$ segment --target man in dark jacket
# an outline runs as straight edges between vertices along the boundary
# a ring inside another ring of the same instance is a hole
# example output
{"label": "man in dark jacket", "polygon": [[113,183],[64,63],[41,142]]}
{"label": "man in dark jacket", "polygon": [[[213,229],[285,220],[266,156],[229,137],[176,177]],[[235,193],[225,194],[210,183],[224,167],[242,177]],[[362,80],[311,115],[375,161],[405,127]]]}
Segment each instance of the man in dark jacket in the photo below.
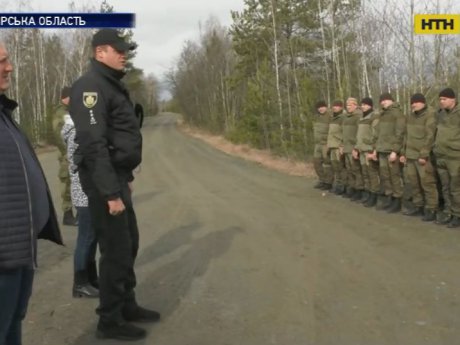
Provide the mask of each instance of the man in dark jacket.
{"label": "man in dark jacket", "polygon": [[47,183],[39,162],[27,138],[21,131],[12,117],[12,112],[17,106],[16,102],[7,98],[4,93],[8,89],[13,68],[4,44],[0,43],[0,198],[0,344],[21,345],[21,326],[22,320],[25,316],[32,287],[34,273],[37,263],[37,238],[44,238],[62,245],[62,240]]}
{"label": "man in dark jacket", "polygon": [[135,47],[128,43],[114,29],[102,29],[93,36],[92,43],[94,57],[91,61],[90,70],[75,82],[71,90],[70,114],[75,124],[78,149],[74,156],[74,163],[77,164],[80,178],[83,189],[88,196],[90,210],[101,254],[99,265],[100,276],[99,281],[100,304],[96,311],[100,317],[97,328],[97,337],[102,338],[112,338],[124,340],[133,340],[145,338],[146,331],[126,321],[157,321],[160,317],[159,313],[139,307],[134,294],[135,280],[134,265],[139,243],[139,234],[131,197],[132,171],[141,163],[142,149],[142,139],[138,120],[127,90],[121,81],[127,59],[127,52]]}

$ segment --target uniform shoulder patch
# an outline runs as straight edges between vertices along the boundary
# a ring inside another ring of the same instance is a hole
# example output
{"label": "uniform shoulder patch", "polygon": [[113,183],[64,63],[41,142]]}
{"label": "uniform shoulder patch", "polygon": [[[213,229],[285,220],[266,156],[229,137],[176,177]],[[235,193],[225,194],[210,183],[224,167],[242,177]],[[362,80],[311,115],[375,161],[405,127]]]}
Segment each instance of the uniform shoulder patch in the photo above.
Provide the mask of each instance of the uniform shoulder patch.
{"label": "uniform shoulder patch", "polygon": [[98,98],[98,93],[96,92],[83,92],[83,103],[88,109],[92,108],[96,105]]}

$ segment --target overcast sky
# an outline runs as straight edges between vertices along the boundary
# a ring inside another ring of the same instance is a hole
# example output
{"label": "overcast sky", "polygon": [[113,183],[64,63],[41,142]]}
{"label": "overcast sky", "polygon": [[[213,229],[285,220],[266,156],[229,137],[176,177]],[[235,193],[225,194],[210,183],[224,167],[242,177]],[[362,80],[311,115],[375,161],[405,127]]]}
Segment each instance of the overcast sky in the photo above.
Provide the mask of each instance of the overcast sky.
{"label": "overcast sky", "polygon": [[[172,66],[180,53],[185,40],[198,37],[200,22],[205,22],[211,15],[217,17],[224,26],[232,23],[230,11],[235,10],[241,11],[243,7],[243,0],[107,0],[114,8],[115,12],[127,12],[136,14],[136,27],[134,31],[134,39],[139,45],[135,62],[136,66],[143,69],[146,74],[153,73],[160,80],[164,73]],[[33,12],[68,12],[68,1],[54,1],[30,0]],[[89,2],[85,0],[74,0],[77,6],[89,3],[96,3],[95,1]],[[9,3],[9,11],[17,11],[20,9],[13,9]],[[15,0],[12,3],[20,2]]]}

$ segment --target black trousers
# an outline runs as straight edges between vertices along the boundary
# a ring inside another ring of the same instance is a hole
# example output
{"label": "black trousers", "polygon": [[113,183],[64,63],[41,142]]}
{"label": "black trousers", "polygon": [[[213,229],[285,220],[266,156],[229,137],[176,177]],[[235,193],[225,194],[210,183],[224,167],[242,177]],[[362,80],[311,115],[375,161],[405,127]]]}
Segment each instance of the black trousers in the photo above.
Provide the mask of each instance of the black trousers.
{"label": "black trousers", "polygon": [[99,282],[100,304],[96,311],[100,317],[100,322],[108,325],[123,322],[122,312],[123,308],[128,308],[137,305],[134,290],[136,283],[134,268],[135,259],[137,255],[139,244],[139,235],[137,222],[127,181],[120,181],[122,188],[121,197],[126,208],[124,212],[116,216],[109,215],[108,202],[93,189],[88,194],[89,204],[92,220],[99,245],[101,256],[99,262]]}

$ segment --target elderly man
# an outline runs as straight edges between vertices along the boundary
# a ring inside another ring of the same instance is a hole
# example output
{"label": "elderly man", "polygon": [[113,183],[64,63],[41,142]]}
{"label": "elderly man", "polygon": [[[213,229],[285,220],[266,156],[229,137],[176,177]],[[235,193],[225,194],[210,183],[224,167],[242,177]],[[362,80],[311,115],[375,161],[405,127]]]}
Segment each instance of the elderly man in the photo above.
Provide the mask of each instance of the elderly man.
{"label": "elderly man", "polygon": [[62,240],[47,183],[39,162],[28,140],[12,118],[12,112],[17,106],[16,102],[7,98],[4,93],[10,86],[10,76],[13,69],[8,53],[3,43],[0,43],[0,183],[0,344],[15,345],[21,345],[21,328],[22,320],[25,316],[30,295],[31,295],[34,270],[37,266],[37,238],[45,238],[62,245]]}

